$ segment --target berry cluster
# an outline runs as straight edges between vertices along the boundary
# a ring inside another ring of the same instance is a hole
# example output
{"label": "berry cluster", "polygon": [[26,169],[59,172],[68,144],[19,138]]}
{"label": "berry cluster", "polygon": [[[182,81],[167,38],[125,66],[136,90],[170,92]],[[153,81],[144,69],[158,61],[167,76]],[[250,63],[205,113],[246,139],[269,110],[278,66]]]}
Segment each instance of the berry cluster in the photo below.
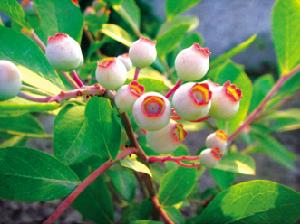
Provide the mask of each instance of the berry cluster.
{"label": "berry cluster", "polygon": [[[117,57],[106,58],[98,63],[95,73],[97,81],[105,88],[111,90],[116,90],[114,101],[120,112],[127,112],[131,113],[138,126],[146,132],[146,138],[149,146],[155,151],[159,153],[172,153],[185,138],[187,134],[179,120],[195,121],[199,121],[206,117],[210,117],[218,119],[228,119],[234,117],[239,108],[239,102],[241,98],[241,91],[233,84],[228,81],[221,86],[209,80],[200,81],[207,73],[209,69],[209,58],[210,52],[208,48],[202,48],[197,42],[188,48],[180,51],[175,60],[175,69],[180,80],[169,93],[165,96],[157,92],[150,92],[144,93],[144,88],[138,81],[138,76],[140,69],[151,65],[156,59],[157,54],[156,47],[156,42],[150,40],[144,37],[132,43],[128,54],[124,54]],[[48,39],[48,43],[45,50],[46,56],[50,64],[55,68],[59,70],[72,70],[78,68],[83,62],[83,57],[80,45],[67,34],[58,33]],[[1,99],[5,99],[13,97],[17,95],[21,87],[21,82],[20,75],[16,67],[13,63],[6,61],[0,61],[0,95]],[[200,162],[208,166],[214,166],[226,152],[227,142],[227,135],[223,131],[219,130],[207,136],[206,145],[208,148],[202,151],[199,156]],[[125,85],[125,82],[128,78],[128,72],[133,66],[137,67],[134,78],[129,84]]]}

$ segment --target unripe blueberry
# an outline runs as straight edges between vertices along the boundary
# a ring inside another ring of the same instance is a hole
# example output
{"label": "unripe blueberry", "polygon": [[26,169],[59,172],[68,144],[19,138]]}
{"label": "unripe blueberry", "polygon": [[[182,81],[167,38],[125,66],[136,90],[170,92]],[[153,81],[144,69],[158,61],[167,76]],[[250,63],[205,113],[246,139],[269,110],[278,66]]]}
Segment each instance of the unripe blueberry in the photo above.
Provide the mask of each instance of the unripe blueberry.
{"label": "unripe blueberry", "polygon": [[58,33],[48,38],[48,43],[45,51],[46,57],[52,66],[57,69],[62,70],[70,70],[75,69],[82,65],[83,61],[83,56],[81,48],[78,42],[77,42],[71,37],[67,34],[63,33]]}
{"label": "unripe blueberry", "polygon": [[3,100],[15,97],[19,92],[21,88],[21,83],[22,85],[20,74],[17,68],[14,63],[10,62],[11,61],[0,60],[0,100]]}
{"label": "unripe blueberry", "polygon": [[201,152],[199,156],[199,160],[201,165],[205,165],[210,168],[215,166],[221,159],[222,158],[222,154],[220,152],[219,148],[208,148],[202,151]]}
{"label": "unripe blueberry", "polygon": [[185,138],[187,134],[187,132],[183,129],[183,125],[174,121],[171,121],[170,123],[161,129],[156,131],[148,131],[146,136],[147,140],[147,142],[149,145],[153,150],[154,151],[158,153],[170,153],[174,151]]}
{"label": "unripe blueberry", "polygon": [[129,56],[131,60],[133,65],[138,68],[142,68],[151,65],[155,60],[157,55],[156,46],[156,42],[150,40],[150,39],[143,37],[140,38],[140,39],[132,43],[129,50]]}
{"label": "unripe blueberry", "polygon": [[208,115],[210,107],[211,92],[207,83],[201,83],[189,82],[179,87],[174,94],[172,100],[172,104],[175,108],[176,112],[182,119],[189,120],[195,120]]}
{"label": "unripe blueberry", "polygon": [[239,102],[242,96],[241,92],[242,91],[235,86],[235,85],[230,83],[230,81],[227,81],[224,85],[213,89],[211,108],[209,114],[210,116],[215,118],[218,119],[229,119],[235,116],[238,111],[239,107]]}
{"label": "unripe blueberry", "polygon": [[170,104],[169,100],[160,94],[155,92],[150,92],[143,95],[135,101],[132,112],[135,120],[139,127],[147,130],[150,131],[158,130],[162,128],[168,124],[170,120],[170,110],[171,112]]}
{"label": "unripe blueberry", "polygon": [[114,98],[116,106],[119,108],[120,112],[128,112],[132,111],[132,107],[134,103],[144,92],[144,87],[134,80],[128,85],[123,85],[117,92]]}
{"label": "unripe blueberry", "polygon": [[208,48],[203,48],[197,43],[195,43],[188,48],[181,50],[176,57],[175,62],[175,67],[177,74],[181,80],[188,81],[193,81],[198,80],[205,76],[209,69],[209,58],[210,52]]}
{"label": "unripe blueberry", "polygon": [[228,138],[227,134],[222,130],[217,130],[217,131],[209,135],[208,136],[206,139],[206,146],[209,148],[219,148],[221,153],[224,154],[227,152],[227,148],[228,142],[227,143]]}
{"label": "unripe blueberry", "polygon": [[127,78],[127,71],[125,66],[119,59],[115,58],[107,58],[99,62],[96,71],[96,78],[99,83],[105,88],[114,90],[120,88],[125,82]]}
{"label": "unripe blueberry", "polygon": [[117,58],[121,61],[122,61],[122,62],[125,66],[128,72],[129,71],[130,71],[132,67],[132,63],[129,57],[129,54],[128,53],[124,53],[124,54],[118,56]]}

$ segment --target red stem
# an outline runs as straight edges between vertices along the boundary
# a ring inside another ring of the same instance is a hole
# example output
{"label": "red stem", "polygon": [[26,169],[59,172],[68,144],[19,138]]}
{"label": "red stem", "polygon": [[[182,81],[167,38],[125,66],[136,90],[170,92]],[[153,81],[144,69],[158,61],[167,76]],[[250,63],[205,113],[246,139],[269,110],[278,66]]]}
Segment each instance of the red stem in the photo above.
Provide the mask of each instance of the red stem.
{"label": "red stem", "polygon": [[84,83],[82,81],[79,77],[76,71],[74,70],[72,70],[71,73],[73,79],[80,88],[84,87]]}
{"label": "red stem", "polygon": [[191,121],[189,122],[193,122],[198,123],[209,119],[209,116],[205,116],[207,117],[202,117],[196,120]]}
{"label": "red stem", "polygon": [[72,87],[76,89],[80,88],[78,84],[75,82],[74,81],[69,75],[67,72],[61,72],[64,77],[72,86]]}
{"label": "red stem", "polygon": [[42,40],[39,38],[37,34],[33,31],[30,35],[33,40],[37,43],[43,52],[45,52],[46,47]]}
{"label": "red stem", "polygon": [[182,84],[182,80],[178,80],[174,86],[173,85],[173,89],[172,87],[165,96],[166,98],[170,98],[180,86]]}
{"label": "red stem", "polygon": [[50,216],[42,223],[45,224],[51,224],[55,222],[63,213],[73,202],[86,188],[87,187],[95,181],[97,177],[98,177],[105,171],[113,165],[113,163],[117,162],[117,161],[122,159],[128,155],[135,153],[137,151],[130,149],[122,151],[120,154],[119,153],[116,160],[109,160],[104,163],[81,182],[73,191],[70,195],[61,202],[51,216]]}
{"label": "red stem", "polygon": [[140,74],[140,69],[138,68],[136,68],[135,71],[133,80],[138,80],[139,72]]}
{"label": "red stem", "polygon": [[156,162],[162,163],[169,162],[173,162],[183,167],[192,168],[199,168],[200,166],[200,164],[193,163],[191,164],[183,163],[183,161],[197,161],[199,160],[199,156],[176,156],[178,157],[172,156],[148,156],[148,159],[147,159],[149,163],[158,163]]}
{"label": "red stem", "polygon": [[234,139],[251,123],[252,123],[265,108],[270,99],[274,96],[286,81],[298,72],[300,71],[300,65],[298,65],[292,70],[286,74],[282,75],[280,79],[276,82],[272,89],[269,91],[267,95],[262,101],[259,105],[247,118],[229,137],[228,140],[230,142]]}
{"label": "red stem", "polygon": [[174,223],[169,217],[167,213],[162,207],[160,204],[160,203],[156,195],[155,195],[151,197],[151,200],[153,205],[156,209],[157,210],[158,210],[162,218],[166,224],[174,224]]}

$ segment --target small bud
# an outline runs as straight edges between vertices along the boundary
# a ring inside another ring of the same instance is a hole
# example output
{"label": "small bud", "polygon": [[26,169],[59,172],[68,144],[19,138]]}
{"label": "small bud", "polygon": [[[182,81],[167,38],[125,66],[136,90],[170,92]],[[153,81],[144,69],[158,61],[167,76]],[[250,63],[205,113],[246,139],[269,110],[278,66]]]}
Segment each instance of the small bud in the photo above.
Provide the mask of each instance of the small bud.
{"label": "small bud", "polygon": [[148,131],[146,136],[147,140],[147,142],[149,145],[151,149],[158,153],[170,153],[174,151],[185,138],[187,134],[187,132],[183,129],[183,125],[175,122],[176,121],[171,121],[170,123],[161,129],[156,131]]}
{"label": "small bud", "polygon": [[70,70],[75,69],[82,65],[83,61],[83,56],[81,48],[79,44],[71,37],[67,34],[63,33],[58,33],[48,38],[48,43],[45,51],[46,57],[51,65],[55,68],[61,70]]}
{"label": "small bud", "polygon": [[120,112],[130,112],[132,111],[132,107],[134,103],[144,92],[144,87],[141,85],[136,81],[132,81],[129,85],[123,85],[117,92],[114,98],[116,106],[119,108]]}
{"label": "small bud", "polygon": [[128,71],[130,71],[132,67],[132,63],[129,57],[129,54],[128,53],[124,53],[124,54],[118,56],[117,58],[123,63],[127,70]]}
{"label": "small bud", "polygon": [[189,82],[179,87],[174,94],[172,100],[172,104],[175,108],[176,112],[182,119],[189,120],[196,120],[200,118],[208,115],[210,107],[211,92],[207,83],[199,83]]}
{"label": "small bud", "polygon": [[205,76],[209,69],[209,58],[210,52],[208,48],[202,48],[198,43],[194,43],[193,45],[188,48],[184,49],[177,54],[175,61],[175,68],[178,75],[181,80],[188,81],[193,81],[198,80]]}
{"label": "small bud", "polygon": [[208,148],[202,151],[201,152],[199,156],[199,160],[201,165],[205,165],[210,168],[215,166],[221,160],[222,156],[219,149],[217,148]]}
{"label": "small bud", "polygon": [[209,113],[211,117],[213,117],[217,119],[229,119],[235,116],[238,111],[239,107],[239,102],[242,96],[240,88],[239,90],[235,85],[230,83],[230,81],[227,81],[224,85],[213,89],[211,108]]}
{"label": "small bud", "polygon": [[11,61],[0,60],[0,100],[3,100],[15,97],[19,92],[21,88],[22,83],[20,74],[17,68],[14,63],[10,62]]}
{"label": "small bud", "polygon": [[126,68],[122,62],[119,59],[115,58],[107,58],[99,62],[96,71],[96,78],[97,80],[104,88],[114,90],[120,88],[125,82],[127,78],[127,72]]}
{"label": "small bud", "polygon": [[132,112],[135,120],[139,127],[151,131],[158,130],[162,128],[168,124],[170,120],[170,104],[169,100],[160,94],[155,92],[150,92],[143,95],[135,101]]}
{"label": "small bud", "polygon": [[150,40],[150,39],[143,37],[140,38],[140,39],[132,43],[129,50],[129,56],[131,60],[133,65],[138,68],[142,68],[151,65],[155,60],[157,55],[156,46],[155,48],[156,42]]}
{"label": "small bud", "polygon": [[227,152],[227,147],[228,143],[227,141],[228,137],[224,131],[222,130],[217,130],[217,131],[209,135],[208,136],[206,139],[206,146],[209,148],[219,148],[221,153],[224,154]]}

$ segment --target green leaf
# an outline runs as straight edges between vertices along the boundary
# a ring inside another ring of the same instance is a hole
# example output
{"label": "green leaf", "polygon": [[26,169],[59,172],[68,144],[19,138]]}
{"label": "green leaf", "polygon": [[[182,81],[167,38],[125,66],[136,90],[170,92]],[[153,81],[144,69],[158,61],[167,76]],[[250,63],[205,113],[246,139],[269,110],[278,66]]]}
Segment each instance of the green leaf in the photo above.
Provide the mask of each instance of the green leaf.
{"label": "green leaf", "polygon": [[137,184],[134,174],[129,170],[123,168],[121,169],[113,170],[108,173],[111,178],[112,182],[113,185],[116,190],[122,197],[124,199],[127,201],[131,201],[134,198],[136,190]]}
{"label": "green leaf", "polygon": [[151,172],[149,168],[149,167],[142,163],[137,160],[136,157],[133,156],[129,157],[127,156],[126,158],[121,160],[121,165],[128,168],[133,170],[137,172],[148,174],[150,176],[152,176]]}
{"label": "green leaf", "polygon": [[177,203],[182,201],[190,194],[192,190],[194,185],[196,184],[197,174],[197,170],[195,169],[186,168],[182,167],[178,167],[177,169],[169,171],[167,174],[162,177],[159,193],[159,200],[163,206],[167,206],[177,204]]}
{"label": "green leaf", "polygon": [[245,154],[237,153],[227,153],[222,159],[214,168],[215,169],[217,169],[234,173],[238,173],[245,174],[254,175],[255,173],[255,163],[252,157]]}
{"label": "green leaf", "polygon": [[184,217],[183,216],[179,210],[174,207],[168,206],[170,207],[165,207],[164,209],[167,213],[172,221],[173,221],[177,224],[181,224],[185,223]]}
{"label": "green leaf", "polygon": [[196,32],[192,32],[194,33],[186,33],[184,38],[180,44],[180,48],[182,49],[190,47],[194,42],[196,42],[200,44],[201,45],[203,45],[204,41],[200,34],[201,33]]}
{"label": "green leaf", "polygon": [[249,112],[252,112],[260,103],[267,94],[270,89],[271,89],[275,82],[273,76],[269,74],[267,74],[260,77],[256,80],[255,81],[253,85],[253,93],[250,106],[249,108]]}
{"label": "green leaf", "polygon": [[258,143],[258,147],[256,147],[260,149],[260,152],[262,152],[266,154],[271,158],[289,169],[294,170],[295,168],[295,162],[297,158],[297,155],[292,152],[289,151],[286,147],[279,143],[276,139],[269,135],[262,133],[256,133],[255,136],[254,136]]}
{"label": "green leaf", "polygon": [[239,110],[237,114],[231,119],[224,121],[219,120],[217,123],[218,128],[225,130],[229,134],[233,132],[240,124],[246,118],[251,99],[252,93],[252,84],[250,80],[242,67],[235,63],[229,61],[211,70],[209,74],[209,78],[218,83],[221,84],[225,83],[228,80],[237,85],[237,86],[242,92],[242,98],[240,101]]}
{"label": "green leaf", "polygon": [[239,44],[233,48],[219,56],[210,63],[210,67],[212,68],[219,65],[219,64],[223,63],[229,59],[230,59],[240,53],[246,50],[256,39],[257,35],[255,34],[250,37],[245,41]]}
{"label": "green leaf", "polygon": [[209,172],[210,174],[213,178],[216,183],[220,188],[222,190],[228,189],[227,188],[231,185],[235,178],[235,174],[234,173],[221,170],[215,169],[210,169]]}
{"label": "green leaf", "polygon": [[280,73],[286,73],[295,67],[300,61],[300,53],[299,55],[300,47],[300,40],[299,42],[300,30],[299,22],[300,20],[300,7],[299,0],[277,0],[273,8],[272,19],[272,35],[275,46],[275,49],[279,66]]}
{"label": "green leaf", "polygon": [[79,182],[79,180],[75,173],[68,167],[64,165],[51,156],[47,154],[32,149],[20,147],[16,147],[12,148],[0,149],[0,198],[9,200],[28,201],[46,201],[61,198],[69,194],[76,186]]}
{"label": "green leaf", "polygon": [[62,82],[59,76],[55,72],[45,57],[45,56],[37,44],[32,40],[26,36],[11,29],[4,27],[0,26],[0,40],[1,38],[0,47],[0,58],[5,60],[9,60],[21,65],[33,71],[40,76],[48,80],[61,87],[63,86]]}
{"label": "green leaf", "polygon": [[[10,136],[6,138],[5,139],[5,140],[0,143],[0,149],[5,148],[16,146],[21,146],[25,145],[26,141],[26,137],[22,136]],[[1,137],[2,139],[3,135],[3,133]]]}
{"label": "green leaf", "polygon": [[237,184],[231,187],[227,190],[220,193],[214,199],[197,219],[194,223],[202,224],[207,223],[214,224],[225,223],[229,224],[233,223],[262,224],[278,223],[285,224],[290,224],[295,223],[300,216],[300,194],[283,185],[268,181],[259,180],[255,181],[251,181]]}
{"label": "green leaf", "polygon": [[25,115],[14,117],[6,117],[0,118],[0,131],[8,133],[14,135],[24,136],[33,137],[46,137],[48,136],[45,132],[42,126],[38,120],[33,116],[29,114],[25,114]]}
{"label": "green leaf", "polygon": [[122,0],[120,3],[116,4],[113,5],[113,9],[122,17],[122,19],[128,23],[136,35],[139,36],[140,34],[141,14],[140,10],[135,1],[133,0]]}
{"label": "green leaf", "polygon": [[179,0],[181,1],[173,0],[167,0],[166,3],[166,13],[168,18],[171,18],[178,14],[180,14],[186,11],[196,5],[200,3],[202,1],[200,0]]}
{"label": "green leaf", "polygon": [[22,98],[17,97],[8,100],[2,101],[0,101],[0,109],[1,113],[0,117],[7,116],[19,115],[23,113],[32,112],[38,112],[55,110],[61,106],[60,104],[54,102],[46,103],[42,103],[30,101]]}
{"label": "green leaf", "polygon": [[110,37],[118,42],[119,42],[129,47],[130,47],[132,40],[132,39],[129,33],[119,26],[114,24],[103,24],[102,27],[101,32]]}
{"label": "green leaf", "polygon": [[81,42],[82,33],[83,27],[83,18],[79,7],[74,4],[69,0],[34,0],[34,6],[40,20],[40,26],[46,38],[59,32],[68,34],[76,40],[76,41]]}
{"label": "green leaf", "polygon": [[133,220],[144,220],[149,219],[151,214],[152,214],[153,207],[151,201],[148,199],[146,199],[139,203],[137,203],[133,201],[129,204],[129,206],[122,209],[122,211],[121,224],[127,224],[131,222]]}
{"label": "green leaf", "polygon": [[15,0],[1,0],[0,7],[0,12],[2,12],[11,18],[11,20],[23,26],[26,26],[25,18],[25,14],[23,9],[21,5]]}
{"label": "green leaf", "polygon": [[[77,209],[83,216],[84,220],[92,221],[96,223],[114,223],[112,198],[111,194],[107,185],[104,181],[104,177],[100,176],[82,192],[79,196],[73,203],[73,207]],[[82,180],[90,174],[94,168],[89,164],[84,163],[77,166],[73,168],[77,174]]]}
{"label": "green leaf", "polygon": [[134,220],[136,221],[131,221],[130,224],[163,224],[163,222],[159,221],[145,220]]}

